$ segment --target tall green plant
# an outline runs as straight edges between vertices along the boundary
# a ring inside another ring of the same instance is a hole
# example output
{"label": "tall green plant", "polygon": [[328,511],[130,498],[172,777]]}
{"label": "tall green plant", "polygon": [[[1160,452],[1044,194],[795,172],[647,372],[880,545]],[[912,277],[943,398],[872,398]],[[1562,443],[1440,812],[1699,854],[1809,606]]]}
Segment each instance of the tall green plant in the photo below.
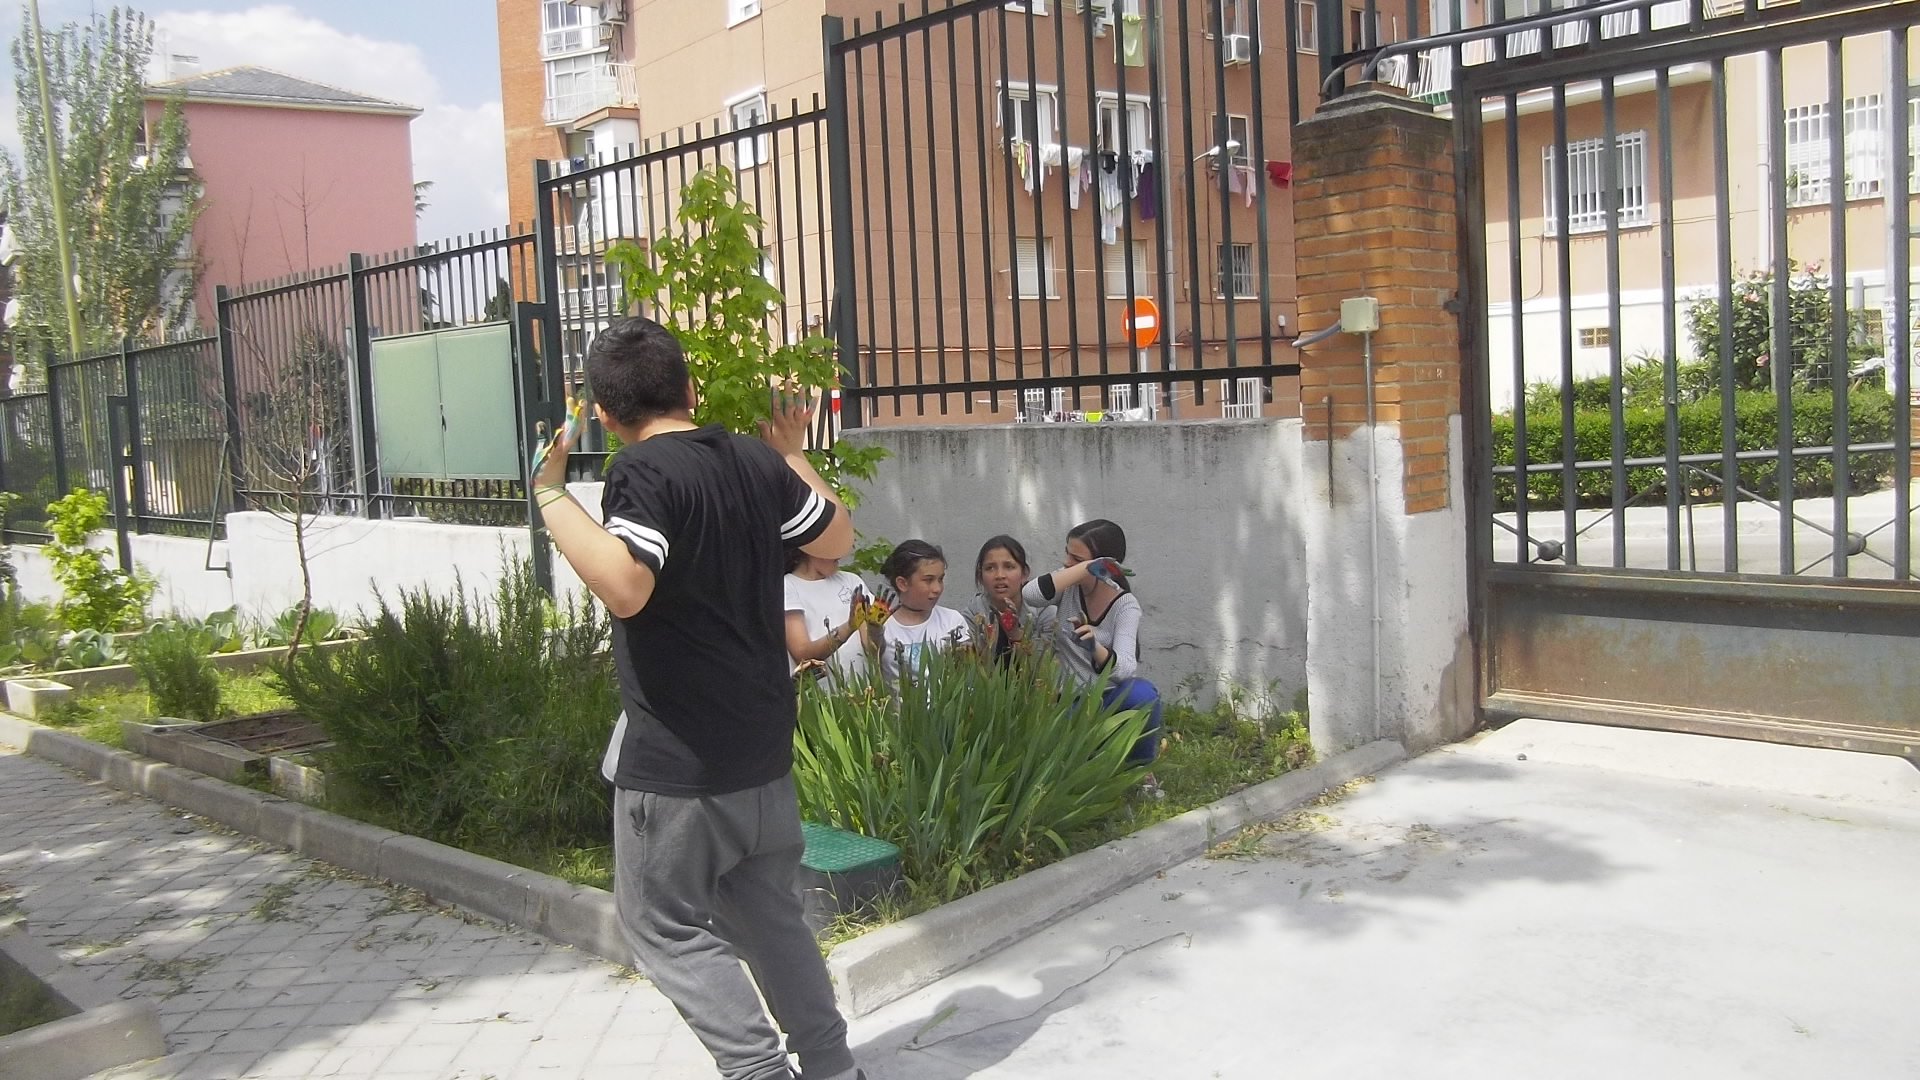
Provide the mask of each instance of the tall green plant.
{"label": "tall green plant", "polygon": [[120,631],[141,622],[151,591],[151,584],[106,563],[106,552],[87,546],[87,539],[103,527],[108,507],[105,496],[79,488],[48,506],[49,526],[53,539],[44,549],[53,565],[53,575],[64,593],[56,611],[70,630]]}
{"label": "tall green plant", "polygon": [[[156,116],[148,118],[146,73],[154,48],[154,24],[132,9],[116,8],[106,14],[39,34],[29,17],[12,49],[22,156],[0,155],[0,183],[21,254],[14,287],[22,308],[14,335],[19,361],[32,363],[44,347],[86,351],[108,347],[126,336],[163,333],[182,326],[192,301],[193,271],[181,263],[199,209],[197,184],[183,168],[188,136],[179,100],[169,100]],[[36,42],[44,55],[45,79],[36,72]],[[69,249],[70,273],[62,269],[61,240]],[[71,310],[64,295],[66,283],[76,290]]]}
{"label": "tall green plant", "polygon": [[401,591],[396,605],[383,600],[362,641],[334,651],[305,650],[282,673],[283,688],[300,712],[324,728],[333,746],[323,754],[330,794],[346,808],[428,838],[496,850],[606,843],[609,810],[603,789],[592,778],[619,707],[610,663],[601,651],[609,627],[603,614],[587,601],[562,610],[537,586],[528,562],[511,563],[487,606],[456,592]]}
{"label": "tall green plant", "polygon": [[922,669],[904,674],[899,695],[891,699],[871,675],[831,686],[808,682],[802,686],[794,776],[806,817],[888,840],[901,848],[904,877],[929,900],[942,902],[1068,853],[1068,835],[1116,810],[1139,777],[1123,763],[1144,722],[1142,711],[1107,712],[1097,692],[1063,692],[1056,660],[1045,649],[1019,653],[1005,666],[966,650],[929,654]]}
{"label": "tall green plant", "polygon": [[[721,425],[737,433],[752,434],[770,414],[769,388],[777,383],[818,394],[835,385],[837,374],[830,340],[815,335],[793,344],[777,344],[769,313],[784,301],[783,293],[764,275],[764,256],[759,240],[768,227],[755,211],[737,197],[732,173],[722,166],[700,172],[682,189],[676,219],[679,231],[667,230],[646,251],[630,241],[617,242],[608,252],[607,263],[619,275],[628,303],[644,303],[679,336],[700,395],[695,420]],[[871,479],[886,450],[841,442],[828,449],[807,451],[813,465],[851,507],[858,498],[849,481]]]}
{"label": "tall green plant", "polygon": [[140,635],[129,651],[132,664],[148,694],[155,715],[207,722],[218,718],[222,711],[222,689],[217,672],[208,654],[214,643],[211,634],[181,623],[155,627]]}

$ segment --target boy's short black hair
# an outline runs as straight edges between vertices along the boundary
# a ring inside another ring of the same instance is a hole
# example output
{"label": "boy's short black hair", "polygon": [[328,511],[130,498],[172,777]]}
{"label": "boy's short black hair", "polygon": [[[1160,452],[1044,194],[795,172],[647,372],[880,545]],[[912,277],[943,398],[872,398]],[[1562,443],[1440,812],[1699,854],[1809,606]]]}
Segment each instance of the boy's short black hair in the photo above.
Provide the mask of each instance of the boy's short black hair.
{"label": "boy's short black hair", "polygon": [[681,413],[686,409],[689,373],[680,343],[669,330],[650,319],[636,316],[618,319],[596,335],[587,351],[585,366],[594,401],[621,424],[637,424],[658,416]]}

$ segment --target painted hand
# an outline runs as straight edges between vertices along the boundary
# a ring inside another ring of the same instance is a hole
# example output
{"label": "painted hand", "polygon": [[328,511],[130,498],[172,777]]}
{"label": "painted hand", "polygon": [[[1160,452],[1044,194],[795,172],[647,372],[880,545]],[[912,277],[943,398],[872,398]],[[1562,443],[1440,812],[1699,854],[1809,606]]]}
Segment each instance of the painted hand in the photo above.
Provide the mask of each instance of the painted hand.
{"label": "painted hand", "polygon": [[803,453],[814,412],[812,398],[804,393],[791,393],[781,387],[771,387],[769,391],[770,419],[759,423],[762,440],[784,457]]}
{"label": "painted hand", "polygon": [[1120,578],[1124,576],[1132,576],[1132,572],[1110,557],[1102,557],[1088,562],[1089,574],[1100,582],[1118,587]]}

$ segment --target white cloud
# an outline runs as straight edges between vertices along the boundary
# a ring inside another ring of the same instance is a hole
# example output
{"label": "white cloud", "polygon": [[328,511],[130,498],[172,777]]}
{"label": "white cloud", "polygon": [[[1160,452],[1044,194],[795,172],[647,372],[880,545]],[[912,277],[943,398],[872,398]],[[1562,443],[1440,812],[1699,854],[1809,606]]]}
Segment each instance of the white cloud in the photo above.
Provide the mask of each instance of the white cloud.
{"label": "white cloud", "polygon": [[156,47],[157,63],[171,53],[196,56],[203,71],[238,65],[254,65],[423,108],[424,112],[411,124],[415,178],[435,181],[419,236],[424,240],[506,225],[507,210],[501,109],[498,101],[473,106],[448,103],[419,46],[346,32],[284,4],[268,4],[237,12],[177,11],[154,14],[162,36]]}

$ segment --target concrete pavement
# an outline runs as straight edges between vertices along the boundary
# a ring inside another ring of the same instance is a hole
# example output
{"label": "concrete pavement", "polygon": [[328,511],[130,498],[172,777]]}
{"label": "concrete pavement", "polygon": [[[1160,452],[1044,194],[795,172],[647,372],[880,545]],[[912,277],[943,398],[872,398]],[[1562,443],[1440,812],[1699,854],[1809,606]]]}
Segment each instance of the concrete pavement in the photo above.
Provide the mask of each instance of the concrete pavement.
{"label": "concrete pavement", "polygon": [[113,992],[155,1001],[171,1054],[164,1060],[107,1074],[122,1080],[235,1080],[258,1077],[330,1077],[390,1080],[467,1080],[520,1078],[713,1080],[712,1060],[653,986],[610,964],[538,938],[433,908],[411,893],[355,878],[81,778],[56,766],[0,748],[0,907],[24,913],[32,933]]}
{"label": "concrete pavement", "polygon": [[1653,733],[1525,723],[1402,765],[1337,802],[1301,811],[1285,827],[1126,891],[1004,953],[859,1021],[854,1030],[872,1080],[987,1078],[1639,1077],[1909,1077],[1920,1075],[1920,1043],[1903,1034],[1920,953],[1910,914],[1920,887],[1920,774],[1900,760]]}
{"label": "concrete pavement", "polygon": [[[854,1023],[856,1050],[871,1080],[1118,1077],[1771,1077],[1920,1075],[1920,1045],[1901,1034],[1920,953],[1909,911],[1920,886],[1920,775],[1906,761],[1684,736],[1524,723],[1397,767],[1346,795],[1097,904],[1026,942]],[[157,1001],[172,1057],[112,1075],[147,1080],[338,1076],[403,1080],[555,1077],[711,1080],[712,1063],[657,991],[614,966],[522,934],[425,907],[417,896],[348,877],[31,759],[0,751],[0,906],[24,911],[34,932],[115,991]]]}

